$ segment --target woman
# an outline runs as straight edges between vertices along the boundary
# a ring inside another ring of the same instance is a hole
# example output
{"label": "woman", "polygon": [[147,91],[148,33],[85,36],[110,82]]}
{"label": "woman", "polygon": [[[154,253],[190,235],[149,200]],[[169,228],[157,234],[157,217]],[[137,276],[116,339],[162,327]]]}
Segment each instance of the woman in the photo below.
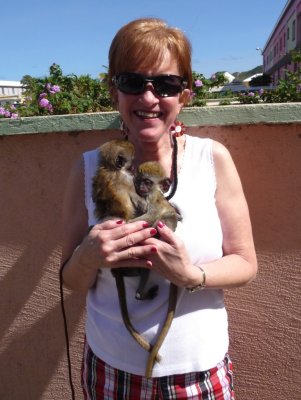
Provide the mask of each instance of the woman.
{"label": "woman", "polygon": [[[109,52],[109,84],[112,98],[120,114],[125,134],[135,147],[135,167],[146,160],[158,161],[172,181],[175,192],[171,201],[179,210],[183,218],[175,233],[160,221],[154,229],[142,221],[127,223],[121,220],[95,221],[94,206],[91,200],[91,180],[97,164],[97,151],[88,152],[73,168],[66,191],[63,220],[65,229],[62,260],[64,264],[63,281],[70,289],[88,291],[87,300],[86,342],[83,364],[83,387],[85,398],[132,399],[183,399],[234,399],[231,361],[228,354],[228,330],[222,290],[247,284],[255,278],[257,265],[248,210],[238,174],[230,155],[224,146],[212,140],[195,138],[181,133],[181,125],[176,121],[181,109],[189,100],[192,86],[191,51],[189,42],[180,30],[168,27],[163,21],[156,19],[140,19],[125,25],[114,38]],[[158,295],[152,300],[140,302],[134,298],[138,278],[125,278],[128,307],[132,323],[148,342],[153,343],[166,314],[170,281],[178,287],[177,307],[174,320],[160,350],[161,361],[154,365],[151,380],[144,377],[148,354],[130,336],[123,323],[120,313],[115,282],[109,269],[128,266],[149,268],[151,284],[159,285]],[[87,235],[89,225],[95,226]]]}

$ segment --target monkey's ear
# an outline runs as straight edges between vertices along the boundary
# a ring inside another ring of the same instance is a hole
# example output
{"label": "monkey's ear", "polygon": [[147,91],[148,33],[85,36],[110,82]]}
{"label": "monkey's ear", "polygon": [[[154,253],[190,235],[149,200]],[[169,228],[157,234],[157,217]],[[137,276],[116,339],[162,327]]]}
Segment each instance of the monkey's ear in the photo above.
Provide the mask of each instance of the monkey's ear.
{"label": "monkey's ear", "polygon": [[165,193],[168,191],[171,185],[171,180],[168,178],[166,178],[161,181],[160,182],[160,187],[162,192]]}

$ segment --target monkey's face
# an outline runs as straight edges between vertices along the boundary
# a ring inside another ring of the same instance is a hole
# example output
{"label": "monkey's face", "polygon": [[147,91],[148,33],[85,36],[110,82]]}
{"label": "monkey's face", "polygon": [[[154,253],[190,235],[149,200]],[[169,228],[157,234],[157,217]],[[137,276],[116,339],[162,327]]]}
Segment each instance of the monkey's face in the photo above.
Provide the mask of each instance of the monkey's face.
{"label": "monkey's face", "polygon": [[140,196],[145,197],[150,196],[148,195],[152,194],[156,191],[158,191],[162,193],[166,193],[169,189],[171,184],[171,182],[169,178],[159,179],[155,176],[150,177],[142,175],[138,175],[135,179],[134,183],[135,185],[136,191]]}
{"label": "monkey's face", "polygon": [[135,184],[136,191],[140,196],[145,197],[150,194],[153,190],[154,186],[154,182],[152,180],[142,176],[138,176],[135,180],[134,184]]}
{"label": "monkey's face", "polygon": [[134,147],[132,143],[122,140],[116,140],[108,141],[100,147],[101,158],[100,159],[100,164],[105,168],[112,171],[122,171],[132,175],[133,171],[132,164],[133,166],[134,152]]}
{"label": "monkey's face", "polygon": [[133,161],[132,157],[127,156],[129,155],[122,154],[118,154],[115,160],[115,168],[118,170],[124,169],[132,173],[133,171],[132,163]]}

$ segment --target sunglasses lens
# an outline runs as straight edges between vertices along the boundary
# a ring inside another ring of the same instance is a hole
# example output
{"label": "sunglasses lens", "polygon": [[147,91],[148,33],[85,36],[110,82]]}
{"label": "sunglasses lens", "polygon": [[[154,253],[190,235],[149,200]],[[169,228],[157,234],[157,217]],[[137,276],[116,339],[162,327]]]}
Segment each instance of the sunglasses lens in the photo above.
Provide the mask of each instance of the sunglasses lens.
{"label": "sunglasses lens", "polygon": [[167,75],[165,76],[159,76],[154,79],[154,85],[155,89],[160,96],[164,97],[173,96],[181,92],[184,88],[182,84],[182,78],[174,75]]}
{"label": "sunglasses lens", "polygon": [[136,74],[126,73],[128,74],[123,74],[119,75],[116,81],[116,85],[119,90],[125,93],[130,94],[140,94],[143,92],[144,88],[144,79],[142,75]]}
{"label": "sunglasses lens", "polygon": [[142,75],[134,73],[125,73],[118,75],[115,79],[115,84],[117,88],[121,91],[127,94],[140,94],[144,92],[147,82],[151,82],[153,85],[156,92],[159,96],[164,97],[174,96],[181,92],[185,88],[186,84],[181,77],[174,75],[164,75],[153,77],[145,77]]}

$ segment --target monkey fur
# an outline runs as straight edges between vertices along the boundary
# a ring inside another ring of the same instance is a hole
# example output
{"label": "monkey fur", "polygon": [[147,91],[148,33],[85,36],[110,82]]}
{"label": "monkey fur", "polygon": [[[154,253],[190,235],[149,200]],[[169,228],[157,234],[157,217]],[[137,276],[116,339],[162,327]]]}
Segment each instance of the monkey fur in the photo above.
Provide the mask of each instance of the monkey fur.
{"label": "monkey fur", "polygon": [[[144,220],[148,222],[150,226],[155,226],[158,221],[164,222],[168,227],[174,231],[180,218],[179,213],[165,198],[163,194],[169,189],[171,182],[166,176],[161,166],[156,162],[146,162],[139,165],[136,175],[133,177],[134,146],[128,141],[116,139],[104,144],[99,148],[100,155],[98,168],[92,183],[92,198],[95,204],[95,214],[98,219],[104,220],[117,217],[129,222]],[[146,377],[150,378],[155,361],[160,361],[159,349],[163,342],[171,325],[175,310],[177,298],[177,288],[174,284],[170,284],[168,311],[164,325],[154,346],[150,345],[136,330],[131,323],[128,313],[123,276],[141,276],[135,299],[150,299],[156,296],[158,287],[154,286],[144,293],[149,274],[149,270],[145,268],[118,268],[111,271],[115,278],[122,317],[125,325],[131,335],[146,351],[150,352],[146,370]]]}
{"label": "monkey fur", "polygon": [[127,141],[117,139],[104,143],[99,149],[100,153],[98,169],[92,183],[92,198],[95,204],[95,214],[97,218],[103,220],[115,217],[128,221],[142,214],[146,211],[146,201],[136,193],[133,181],[133,168],[134,148],[133,144]]}

